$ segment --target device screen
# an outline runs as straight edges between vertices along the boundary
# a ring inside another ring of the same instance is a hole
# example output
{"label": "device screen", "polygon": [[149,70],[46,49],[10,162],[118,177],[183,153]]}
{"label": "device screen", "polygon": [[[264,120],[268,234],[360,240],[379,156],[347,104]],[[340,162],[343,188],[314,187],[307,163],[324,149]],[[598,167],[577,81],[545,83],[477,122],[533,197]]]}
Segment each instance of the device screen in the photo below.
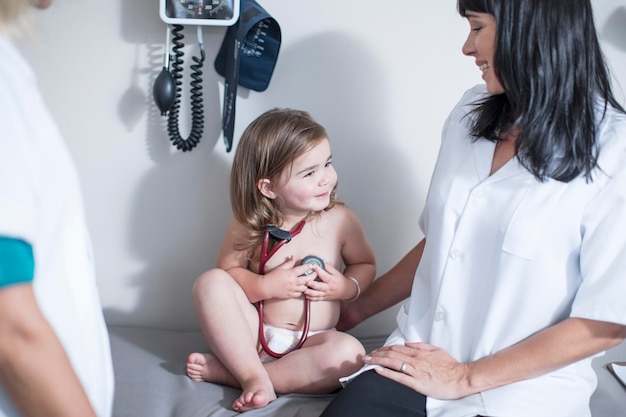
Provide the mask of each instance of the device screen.
{"label": "device screen", "polygon": [[167,0],[165,13],[168,18],[177,19],[209,19],[228,20],[234,17],[233,0]]}

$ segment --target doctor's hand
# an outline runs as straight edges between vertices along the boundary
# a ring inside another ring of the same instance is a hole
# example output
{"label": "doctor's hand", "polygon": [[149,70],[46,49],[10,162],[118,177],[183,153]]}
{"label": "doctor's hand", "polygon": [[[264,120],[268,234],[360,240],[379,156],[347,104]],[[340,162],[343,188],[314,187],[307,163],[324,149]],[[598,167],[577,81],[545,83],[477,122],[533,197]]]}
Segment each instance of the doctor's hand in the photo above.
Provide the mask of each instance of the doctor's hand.
{"label": "doctor's hand", "polygon": [[340,271],[327,262],[324,269],[316,265],[308,265],[310,269],[316,273],[317,279],[311,278],[315,275],[309,275],[309,281],[307,285],[308,288],[304,291],[305,297],[311,301],[326,301],[342,299],[348,285],[355,286],[350,280],[346,279]]}
{"label": "doctor's hand", "polygon": [[305,272],[311,269],[311,265],[296,265],[294,257],[290,256],[284,262],[262,276],[264,283],[265,291],[267,295],[265,298],[271,298],[284,299],[301,297],[307,288],[307,284],[310,280],[314,280],[317,276],[314,272],[306,277]]}
{"label": "doctor's hand", "polygon": [[404,346],[400,345],[383,347],[372,352],[364,357],[364,363],[381,365],[383,368],[376,368],[377,373],[409,387],[425,396],[444,400],[457,399],[474,393],[469,387],[469,366],[457,361],[441,348],[424,343],[416,343],[406,342]]}

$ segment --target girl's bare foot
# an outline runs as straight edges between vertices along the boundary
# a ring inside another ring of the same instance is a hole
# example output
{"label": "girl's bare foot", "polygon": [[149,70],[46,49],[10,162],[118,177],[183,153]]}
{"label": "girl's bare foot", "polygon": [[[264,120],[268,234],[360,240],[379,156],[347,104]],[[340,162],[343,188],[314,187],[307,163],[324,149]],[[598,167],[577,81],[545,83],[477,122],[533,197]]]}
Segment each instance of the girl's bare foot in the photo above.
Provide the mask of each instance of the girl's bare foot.
{"label": "girl's bare foot", "polygon": [[250,379],[247,383],[240,384],[234,377],[222,364],[216,357],[208,353],[193,353],[189,355],[186,367],[187,374],[193,381],[203,381],[222,384],[243,389],[242,394],[234,401],[232,406],[235,411],[241,412],[264,407],[277,398],[270,380],[268,376]]}
{"label": "girl's bare foot", "polygon": [[186,367],[187,374],[193,381],[203,381],[228,385],[235,387],[239,387],[238,383],[235,379],[214,355],[207,353],[193,353],[189,355]]}
{"label": "girl's bare foot", "polygon": [[241,412],[264,407],[277,398],[269,378],[267,378],[266,382],[262,379],[254,379],[245,384],[242,388],[242,394],[234,402],[232,406],[235,411]]}

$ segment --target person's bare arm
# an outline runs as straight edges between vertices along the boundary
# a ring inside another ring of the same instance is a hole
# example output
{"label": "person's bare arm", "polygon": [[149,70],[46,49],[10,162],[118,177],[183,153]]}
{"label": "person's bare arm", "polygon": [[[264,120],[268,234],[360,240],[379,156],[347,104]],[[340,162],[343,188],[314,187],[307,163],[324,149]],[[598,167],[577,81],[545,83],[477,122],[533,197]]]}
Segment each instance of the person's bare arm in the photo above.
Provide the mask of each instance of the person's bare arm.
{"label": "person's bare arm", "polygon": [[[371,353],[366,362],[387,367],[377,370],[380,374],[404,384],[427,396],[442,399],[455,399],[519,381],[537,377],[618,345],[626,338],[626,326],[618,324],[578,318],[569,318],[557,324],[541,331],[519,343],[476,361],[466,364],[458,362],[442,349],[425,343],[408,343],[404,346],[385,347]],[[405,373],[399,372],[403,362],[407,363]]]}
{"label": "person's bare arm", "polygon": [[0,289],[0,379],[6,391],[20,412],[27,417],[83,417],[96,416],[84,390],[72,368],[63,347],[38,307],[31,284],[17,284]]}
{"label": "person's bare arm", "polygon": [[397,263],[394,267],[374,281],[361,295],[356,301],[344,304],[340,321],[337,328],[341,330],[348,330],[370,317],[383,311],[388,308],[409,297],[415,273],[423,252],[425,243],[425,239],[423,239]]}
{"label": "person's bare arm", "polygon": [[245,252],[235,250],[235,243],[238,237],[244,233],[244,227],[233,218],[231,218],[220,249],[217,259],[217,267],[226,271],[235,279],[247,295],[251,302],[255,302],[265,298],[264,295],[259,287],[260,279],[253,279],[261,276],[249,270],[249,261]]}
{"label": "person's bare arm", "polygon": [[347,296],[342,297],[345,299],[351,299],[358,295],[367,289],[373,281],[376,273],[375,257],[370,244],[366,237],[362,224],[355,214],[344,207],[345,213],[345,218],[341,230],[341,234],[345,239],[342,249],[342,258],[345,265],[343,273],[344,277],[350,277],[356,279],[360,288],[357,293],[354,283],[349,282]]}
{"label": "person's bare arm", "polygon": [[580,318],[569,318],[536,334],[518,344],[468,365],[468,375],[467,384],[470,392],[478,392],[526,379],[532,378],[560,368],[615,346],[622,342],[626,336],[626,326],[617,324]]}
{"label": "person's bare arm", "polygon": [[307,283],[309,288],[305,291],[306,298],[313,301],[334,300],[353,300],[359,297],[362,291],[370,285],[374,278],[376,269],[374,253],[366,237],[361,223],[354,213],[342,205],[337,205],[333,210],[333,217],[330,221],[340,248],[340,253],[344,267],[343,271],[339,270],[332,265],[328,264],[323,268],[313,265],[312,270],[317,273],[318,280]]}
{"label": "person's bare arm", "polygon": [[290,259],[273,269],[268,274],[260,275],[250,270],[248,257],[246,253],[235,249],[235,242],[244,232],[243,226],[232,218],[223,241],[217,261],[217,267],[226,271],[235,279],[252,303],[272,298],[295,298],[301,296],[306,289],[307,278],[302,276],[309,266],[303,265],[295,266],[295,259]]}

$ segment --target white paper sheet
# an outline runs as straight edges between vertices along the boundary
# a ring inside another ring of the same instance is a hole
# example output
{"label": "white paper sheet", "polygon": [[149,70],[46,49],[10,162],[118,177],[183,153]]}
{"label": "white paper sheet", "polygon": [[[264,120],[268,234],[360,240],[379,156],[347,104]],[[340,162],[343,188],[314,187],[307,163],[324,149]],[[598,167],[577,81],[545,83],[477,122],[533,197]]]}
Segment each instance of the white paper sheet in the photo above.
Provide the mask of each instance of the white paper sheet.
{"label": "white paper sheet", "polygon": [[378,368],[382,367],[379,365],[364,365],[363,367],[354,373],[350,375],[340,378],[339,380],[343,388],[344,386],[344,389],[346,385],[354,379],[354,378],[362,373],[372,369]]}

